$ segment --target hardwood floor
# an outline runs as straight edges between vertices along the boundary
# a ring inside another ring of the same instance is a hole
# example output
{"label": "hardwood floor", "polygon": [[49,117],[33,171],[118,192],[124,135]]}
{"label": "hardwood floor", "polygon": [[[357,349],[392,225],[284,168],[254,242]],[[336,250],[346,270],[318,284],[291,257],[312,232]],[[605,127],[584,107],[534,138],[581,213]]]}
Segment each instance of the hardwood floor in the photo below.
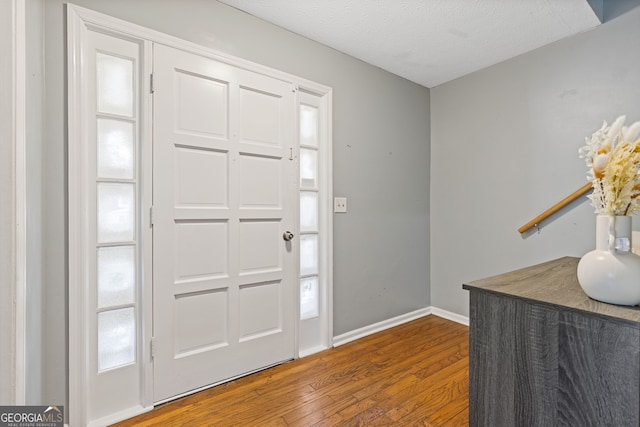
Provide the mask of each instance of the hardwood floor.
{"label": "hardwood floor", "polygon": [[160,406],[150,412],[115,425],[120,426],[399,426],[468,426],[468,327],[430,315],[413,321],[319,353],[274,367]]}

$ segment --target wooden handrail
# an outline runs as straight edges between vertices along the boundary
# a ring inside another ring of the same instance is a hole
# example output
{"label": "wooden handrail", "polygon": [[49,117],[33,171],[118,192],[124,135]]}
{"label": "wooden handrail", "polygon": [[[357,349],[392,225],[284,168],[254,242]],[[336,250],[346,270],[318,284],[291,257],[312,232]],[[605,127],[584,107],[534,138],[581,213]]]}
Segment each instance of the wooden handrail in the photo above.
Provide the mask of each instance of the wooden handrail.
{"label": "wooden handrail", "polygon": [[542,213],[524,225],[517,229],[519,233],[523,233],[529,229],[537,225],[542,221],[555,213],[570,203],[586,193],[592,189],[592,183],[588,181],[588,183]]}

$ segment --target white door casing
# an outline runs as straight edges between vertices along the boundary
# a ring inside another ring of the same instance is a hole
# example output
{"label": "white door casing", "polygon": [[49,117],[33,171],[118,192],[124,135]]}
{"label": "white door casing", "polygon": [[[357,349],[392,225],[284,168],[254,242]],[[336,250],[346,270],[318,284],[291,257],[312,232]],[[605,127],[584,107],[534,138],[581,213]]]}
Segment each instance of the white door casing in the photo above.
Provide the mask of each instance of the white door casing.
{"label": "white door casing", "polygon": [[116,413],[129,414],[143,410],[139,386],[144,379],[145,352],[141,344],[144,337],[141,321],[142,278],[140,242],[144,233],[140,214],[140,155],[143,124],[140,118],[143,101],[140,74],[144,73],[142,56],[144,43],[86,28],[70,12],[69,153],[69,338],[69,425],[92,425],[93,420],[103,419],[102,424],[109,424],[108,418]]}
{"label": "white door casing", "polygon": [[193,54],[156,44],[154,48],[154,175],[153,179],[154,311],[154,401],[160,401],[289,359],[294,357],[297,270],[293,241],[285,242],[283,232],[296,231],[295,198],[296,184],[294,87],[288,83]]}

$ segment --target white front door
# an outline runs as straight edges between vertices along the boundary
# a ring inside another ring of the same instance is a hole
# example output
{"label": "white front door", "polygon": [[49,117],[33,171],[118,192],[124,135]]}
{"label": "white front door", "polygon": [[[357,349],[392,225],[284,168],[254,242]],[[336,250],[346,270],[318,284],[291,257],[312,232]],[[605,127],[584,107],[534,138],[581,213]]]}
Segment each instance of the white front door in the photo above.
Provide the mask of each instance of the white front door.
{"label": "white front door", "polygon": [[154,402],[160,401],[264,367],[293,358],[295,341],[297,265],[292,246],[297,238],[287,242],[282,235],[288,231],[296,233],[297,168],[294,160],[295,124],[294,88],[291,84],[203,57],[157,44],[154,48],[153,237],[153,324]]}

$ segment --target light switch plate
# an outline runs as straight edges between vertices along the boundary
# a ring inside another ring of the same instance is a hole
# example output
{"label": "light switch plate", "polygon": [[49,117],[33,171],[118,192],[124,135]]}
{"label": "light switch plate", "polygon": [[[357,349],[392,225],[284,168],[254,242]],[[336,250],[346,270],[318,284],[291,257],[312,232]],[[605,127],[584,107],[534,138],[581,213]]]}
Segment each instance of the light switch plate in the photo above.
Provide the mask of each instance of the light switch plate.
{"label": "light switch plate", "polygon": [[347,198],[345,197],[335,197],[334,200],[334,213],[346,213],[347,211]]}

